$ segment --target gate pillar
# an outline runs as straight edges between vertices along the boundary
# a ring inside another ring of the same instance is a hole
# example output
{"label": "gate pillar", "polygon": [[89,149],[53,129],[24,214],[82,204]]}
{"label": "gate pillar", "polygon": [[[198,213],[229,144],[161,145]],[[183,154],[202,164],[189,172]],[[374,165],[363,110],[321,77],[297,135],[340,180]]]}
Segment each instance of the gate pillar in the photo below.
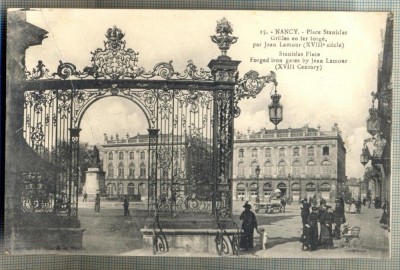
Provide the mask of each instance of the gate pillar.
{"label": "gate pillar", "polygon": [[236,61],[225,55],[221,55],[216,59],[211,60],[208,66],[211,70],[216,87],[214,94],[213,131],[214,143],[213,147],[214,169],[214,183],[212,211],[215,216],[232,216],[232,171],[233,151],[234,107],[234,92],[237,79],[237,71],[240,61]]}
{"label": "gate pillar", "polygon": [[[21,198],[23,186],[23,182],[21,178],[21,172],[29,170],[42,165],[35,155],[27,145],[23,136],[23,132],[22,128],[24,124],[24,98],[25,72],[23,68],[25,65],[25,51],[31,46],[40,45],[46,37],[47,31],[26,22],[26,14],[22,11],[8,12],[7,25],[7,62],[6,87],[6,98],[7,102],[6,111],[7,118],[6,125],[5,150],[7,158],[5,160],[5,173],[4,190],[5,194],[4,217],[5,222],[4,229],[4,245],[13,249],[13,241],[9,242],[10,238],[13,233],[16,221],[21,210]],[[1,234],[0,238],[3,238]]]}
{"label": "gate pillar", "polygon": [[159,129],[148,129],[149,135],[149,151],[148,156],[149,154],[148,161],[148,210],[149,214],[158,208],[158,194],[157,171],[157,161],[158,137]]}

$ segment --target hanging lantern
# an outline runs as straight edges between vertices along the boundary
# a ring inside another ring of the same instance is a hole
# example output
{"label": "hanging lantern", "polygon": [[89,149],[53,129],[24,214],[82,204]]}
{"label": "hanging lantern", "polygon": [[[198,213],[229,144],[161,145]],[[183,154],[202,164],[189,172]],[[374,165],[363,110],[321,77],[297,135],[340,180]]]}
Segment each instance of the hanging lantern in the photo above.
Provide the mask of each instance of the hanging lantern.
{"label": "hanging lantern", "polygon": [[361,165],[362,163],[364,167],[369,161],[370,157],[370,153],[368,148],[365,144],[362,150],[362,154],[360,155],[360,159]]}
{"label": "hanging lantern", "polygon": [[255,173],[257,177],[258,178],[260,174],[260,170],[261,170],[258,164],[255,169]]}
{"label": "hanging lantern", "polygon": [[369,117],[367,120],[367,131],[373,136],[375,136],[380,130],[380,119],[378,116],[378,110],[375,108],[373,107],[369,109],[370,116]]}
{"label": "hanging lantern", "polygon": [[272,103],[268,106],[269,114],[270,121],[275,125],[275,130],[277,129],[277,125],[282,121],[283,117],[283,106],[279,103],[281,96],[280,94],[277,94],[277,91],[275,87],[275,92],[272,96],[271,94]]}

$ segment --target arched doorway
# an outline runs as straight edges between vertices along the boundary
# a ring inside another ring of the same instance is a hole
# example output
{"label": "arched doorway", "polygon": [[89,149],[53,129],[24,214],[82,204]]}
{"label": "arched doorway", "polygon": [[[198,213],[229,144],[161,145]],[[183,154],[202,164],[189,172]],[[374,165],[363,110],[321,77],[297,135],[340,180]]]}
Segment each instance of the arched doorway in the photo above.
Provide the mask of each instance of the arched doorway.
{"label": "arched doorway", "polygon": [[300,202],[301,200],[301,188],[299,183],[293,183],[291,187],[291,191],[292,201],[295,202]]}
{"label": "arched doorway", "polygon": [[279,183],[277,186],[277,190],[278,188],[281,192],[281,196],[286,196],[287,194],[287,187],[285,183]]}
{"label": "arched doorway", "polygon": [[329,183],[322,183],[319,189],[319,190],[321,193],[321,198],[325,199],[326,201],[330,201],[331,198],[330,197],[331,187]]}
{"label": "arched doorway", "polygon": [[306,197],[307,199],[311,198],[315,195],[316,189],[316,185],[313,183],[311,182],[306,185]]}

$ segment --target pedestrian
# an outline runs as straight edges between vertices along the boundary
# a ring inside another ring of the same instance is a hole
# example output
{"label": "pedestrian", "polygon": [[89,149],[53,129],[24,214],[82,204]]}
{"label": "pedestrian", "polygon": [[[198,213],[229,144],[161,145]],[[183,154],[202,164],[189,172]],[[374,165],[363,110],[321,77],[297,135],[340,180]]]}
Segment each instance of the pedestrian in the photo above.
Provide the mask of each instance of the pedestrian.
{"label": "pedestrian", "polygon": [[306,223],[307,223],[307,219],[310,213],[310,210],[311,204],[307,202],[307,199],[303,199],[305,200],[302,200],[302,207],[300,208],[301,210],[301,215],[303,227],[303,229]]}
{"label": "pedestrian", "polygon": [[95,212],[100,212],[100,194],[98,193],[97,192],[95,200],[95,204],[94,208]]}
{"label": "pedestrian", "polygon": [[286,202],[284,197],[282,197],[281,200],[281,202],[280,202],[282,206],[282,212],[285,213],[285,210]]}
{"label": "pedestrian", "polygon": [[379,223],[383,225],[388,225],[389,221],[389,218],[387,210],[388,210],[388,206],[389,206],[387,201],[386,200],[382,207],[383,212],[380,220]]}
{"label": "pedestrian", "polygon": [[245,210],[241,213],[240,218],[241,221],[242,219],[242,227],[243,233],[241,238],[240,245],[241,250],[247,251],[248,250],[253,248],[253,242],[254,230],[255,228],[260,235],[262,233],[258,231],[257,222],[255,214],[249,209],[251,209],[251,205],[249,205],[247,200],[246,202],[243,206]]}
{"label": "pedestrian", "polygon": [[309,229],[307,243],[309,243],[309,250],[314,252],[317,248],[318,242],[318,212],[319,208],[314,206],[311,208],[312,210],[307,219],[306,229],[307,228]]}
{"label": "pedestrian", "polygon": [[87,202],[88,193],[87,195],[86,190],[83,195],[83,202]]}
{"label": "pedestrian", "polygon": [[367,200],[367,199],[364,197],[362,203],[365,208]]}
{"label": "pedestrian", "polygon": [[361,213],[361,209],[362,203],[360,199],[355,203],[356,205],[356,210],[357,214],[360,214]]}
{"label": "pedestrian", "polygon": [[335,226],[334,230],[333,235],[335,238],[336,239],[340,239],[341,235],[341,225],[345,223],[346,221],[344,208],[342,203],[340,199],[336,199],[336,204],[335,209],[333,213]]}
{"label": "pedestrian", "polygon": [[320,239],[320,245],[324,247],[325,249],[328,248],[328,249],[333,247],[332,230],[332,225],[334,218],[333,211],[331,207],[332,206],[326,206],[326,210],[321,214],[320,219],[321,228]]}
{"label": "pedestrian", "polygon": [[129,200],[127,196],[125,196],[123,205],[124,209],[124,216],[129,216]]}

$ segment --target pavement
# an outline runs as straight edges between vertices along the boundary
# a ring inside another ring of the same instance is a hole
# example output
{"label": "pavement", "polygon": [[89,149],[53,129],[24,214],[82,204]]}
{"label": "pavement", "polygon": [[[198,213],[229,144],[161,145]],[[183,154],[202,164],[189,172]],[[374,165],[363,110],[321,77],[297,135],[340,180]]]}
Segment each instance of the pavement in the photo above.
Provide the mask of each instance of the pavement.
{"label": "pavement", "polygon": [[[383,210],[378,209],[370,209],[363,207],[361,214],[354,214],[346,213],[347,222],[352,226],[361,226],[360,234],[361,246],[357,247],[342,247],[342,240],[334,240],[334,247],[331,249],[319,249],[313,252],[307,251],[302,251],[302,244],[299,240],[302,230],[302,226],[300,214],[300,205],[287,205],[285,213],[268,214],[262,213],[257,213],[258,225],[266,229],[268,235],[267,248],[263,250],[259,244],[251,251],[240,253],[240,257],[253,258],[389,258],[389,234],[386,228],[382,227],[379,222]],[[216,254],[202,253],[192,253],[182,249],[172,249],[168,252],[163,254],[157,254],[157,256],[204,257],[220,257]],[[126,256],[151,256],[153,251],[140,249],[126,252],[119,255]],[[237,204],[234,211],[235,218],[241,210]],[[255,244],[259,240],[255,232]]]}
{"label": "pavement", "polygon": [[[240,257],[260,258],[389,258],[389,243],[390,233],[378,223],[382,213],[381,209],[369,209],[363,206],[360,214],[352,214],[346,213],[347,222],[352,226],[361,226],[360,234],[362,242],[361,246],[356,248],[342,247],[340,240],[334,240],[334,249],[321,249],[311,252],[301,250],[303,244],[299,241],[302,229],[299,204],[286,205],[286,212],[269,214],[260,212],[256,214],[258,225],[263,227],[267,231],[268,237],[266,249],[262,249],[260,243],[252,251],[240,253]],[[142,234],[139,230],[144,227],[147,207],[147,202],[130,202],[131,216],[123,216],[123,202],[102,200],[100,213],[94,213],[94,202],[84,202],[80,199],[78,213],[82,228],[86,229],[83,239],[84,250],[68,250],[51,252],[58,254],[105,255],[136,256],[152,256],[153,252],[149,248],[144,249],[142,243]],[[172,248],[166,253],[156,255],[160,256],[201,257],[220,257],[216,254],[198,252],[194,253],[186,250]],[[242,209],[243,202],[234,202],[233,218],[238,220]],[[21,251],[20,254],[42,253],[36,249],[35,251]],[[254,243],[259,243],[259,238],[256,232]]]}

